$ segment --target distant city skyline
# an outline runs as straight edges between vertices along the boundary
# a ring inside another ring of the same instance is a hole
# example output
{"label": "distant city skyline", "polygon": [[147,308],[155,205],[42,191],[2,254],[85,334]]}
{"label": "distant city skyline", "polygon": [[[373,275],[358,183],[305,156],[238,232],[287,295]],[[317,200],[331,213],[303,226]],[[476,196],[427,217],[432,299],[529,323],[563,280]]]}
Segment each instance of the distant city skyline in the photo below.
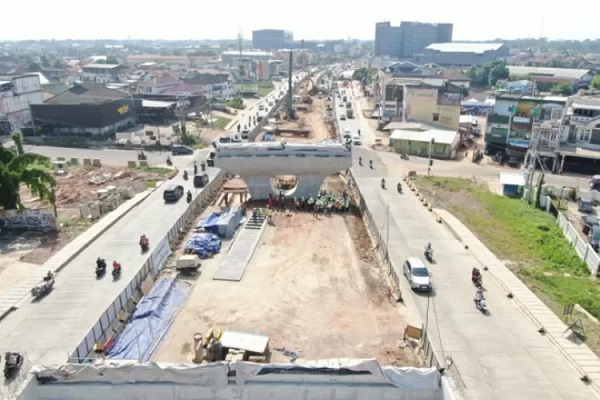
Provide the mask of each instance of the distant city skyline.
{"label": "distant city skyline", "polygon": [[464,0],[452,1],[432,0],[423,7],[404,8],[382,0],[374,0],[352,7],[346,2],[331,0],[327,2],[308,0],[288,8],[275,1],[249,2],[233,0],[225,4],[214,3],[209,7],[202,3],[194,3],[178,0],[157,4],[148,3],[133,5],[115,0],[106,0],[87,10],[82,5],[71,0],[55,0],[51,2],[9,2],[3,5],[3,21],[0,27],[0,40],[78,39],[82,40],[105,39],[162,39],[171,40],[234,39],[241,28],[244,39],[251,39],[252,30],[265,29],[282,29],[292,31],[296,40],[374,39],[376,22],[389,21],[396,26],[400,21],[445,22],[454,24],[454,40],[484,40],[546,37],[551,40],[580,40],[600,38],[600,32],[597,28],[597,0],[573,0],[560,7],[552,7],[552,2],[545,0],[526,2],[519,0],[505,0],[496,7],[474,7],[472,2]]}

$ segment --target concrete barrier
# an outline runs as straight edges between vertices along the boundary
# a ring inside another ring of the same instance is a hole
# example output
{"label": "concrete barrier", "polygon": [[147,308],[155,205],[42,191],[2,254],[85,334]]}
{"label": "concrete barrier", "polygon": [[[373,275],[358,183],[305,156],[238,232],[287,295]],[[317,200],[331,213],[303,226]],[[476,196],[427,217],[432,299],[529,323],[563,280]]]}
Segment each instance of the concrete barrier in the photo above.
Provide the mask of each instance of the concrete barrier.
{"label": "concrete barrier", "polygon": [[140,293],[142,283],[151,275],[156,276],[164,267],[172,251],[171,246],[171,241],[178,236],[181,229],[190,225],[203,208],[210,203],[212,198],[217,194],[226,177],[225,172],[219,171],[196,198],[190,204],[173,226],[161,240],[157,241],[158,245],[149,256],[145,263],[140,267],[138,272],[128,285],[99,318],[97,322],[79,345],[69,356],[69,360],[78,360],[83,363],[93,351],[95,345],[102,336],[110,337],[113,323],[117,320],[119,313],[123,311],[130,312],[128,308],[131,304],[131,299]]}

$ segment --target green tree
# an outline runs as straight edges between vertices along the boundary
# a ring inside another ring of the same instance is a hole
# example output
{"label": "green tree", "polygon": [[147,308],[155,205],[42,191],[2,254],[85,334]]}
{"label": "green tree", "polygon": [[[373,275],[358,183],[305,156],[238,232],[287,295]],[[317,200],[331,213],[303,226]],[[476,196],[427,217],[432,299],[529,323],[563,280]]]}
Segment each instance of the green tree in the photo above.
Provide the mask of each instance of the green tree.
{"label": "green tree", "polygon": [[491,63],[480,66],[473,66],[467,71],[467,75],[475,86],[492,86],[496,85],[497,81],[501,79],[509,79],[509,71],[505,62],[501,61],[496,61]]}
{"label": "green tree", "polygon": [[590,84],[590,88],[593,89],[600,89],[600,75],[594,77]]}
{"label": "green tree", "polygon": [[552,94],[565,96],[569,96],[573,94],[573,87],[571,84],[565,83],[559,83],[561,84],[556,84],[552,86],[550,90]]}
{"label": "green tree", "polygon": [[24,208],[20,197],[20,189],[21,185],[27,186],[33,194],[39,197],[40,199],[53,201],[52,190],[56,183],[51,171],[51,165],[48,158],[37,154],[24,152],[20,132],[12,135],[17,151],[17,152],[0,146],[0,206],[6,209],[20,209]]}

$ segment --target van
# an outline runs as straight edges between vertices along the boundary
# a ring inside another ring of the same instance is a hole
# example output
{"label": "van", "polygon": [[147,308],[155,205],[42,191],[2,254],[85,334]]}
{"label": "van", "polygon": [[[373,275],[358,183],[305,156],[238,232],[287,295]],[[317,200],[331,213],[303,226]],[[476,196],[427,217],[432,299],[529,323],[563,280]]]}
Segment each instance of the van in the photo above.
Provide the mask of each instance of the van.
{"label": "van", "polygon": [[195,175],[193,179],[193,184],[195,188],[201,188],[205,187],[208,183],[209,182],[209,178],[208,174],[204,173],[205,174]]}

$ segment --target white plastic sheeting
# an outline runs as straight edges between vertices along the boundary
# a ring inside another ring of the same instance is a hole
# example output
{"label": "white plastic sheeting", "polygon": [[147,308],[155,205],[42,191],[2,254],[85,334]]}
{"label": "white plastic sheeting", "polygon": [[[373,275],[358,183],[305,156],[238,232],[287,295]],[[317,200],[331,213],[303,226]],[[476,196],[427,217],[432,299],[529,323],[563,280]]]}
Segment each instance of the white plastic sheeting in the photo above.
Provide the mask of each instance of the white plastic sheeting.
{"label": "white plastic sheeting", "polygon": [[[236,372],[236,384],[242,385],[258,376],[263,369],[287,370],[300,368],[308,371],[312,370],[316,372],[327,367],[307,366],[292,364],[261,364],[248,362],[222,363],[215,363],[204,365],[147,363],[139,363],[135,361],[115,361],[87,365],[81,364],[69,364],[57,367],[35,367],[33,371],[40,382],[79,383],[107,383],[115,385],[137,383],[165,383],[192,384],[210,388],[222,388],[227,386],[230,367]],[[334,369],[344,369],[357,372],[368,372],[383,379],[395,387],[408,390],[419,391],[440,390],[441,375],[436,368],[411,368],[381,367],[376,359],[368,359],[347,365],[343,365]]]}
{"label": "white plastic sheeting", "polygon": [[204,365],[176,364],[145,363],[141,364],[136,361],[118,361],[93,364],[68,364],[57,367],[34,367],[32,371],[40,382],[49,381],[47,382],[57,381],[61,383],[107,383],[116,385],[147,382],[156,383],[168,383],[193,384],[206,387],[221,388],[227,386],[229,366],[225,363],[215,363]]}
{"label": "white plastic sheeting", "polygon": [[[417,368],[407,367],[403,368],[391,367],[382,367],[376,359],[366,359],[353,364],[340,366],[339,369],[345,369],[358,372],[363,371],[383,378],[392,385],[399,388],[418,390],[434,390],[440,388],[441,380],[441,374],[436,368]],[[232,369],[236,371],[236,380],[239,385],[243,385],[247,381],[258,375],[264,368],[273,369],[289,369],[298,368],[319,370],[324,367],[301,366],[294,364],[262,364],[247,362],[237,362],[233,365]]]}

